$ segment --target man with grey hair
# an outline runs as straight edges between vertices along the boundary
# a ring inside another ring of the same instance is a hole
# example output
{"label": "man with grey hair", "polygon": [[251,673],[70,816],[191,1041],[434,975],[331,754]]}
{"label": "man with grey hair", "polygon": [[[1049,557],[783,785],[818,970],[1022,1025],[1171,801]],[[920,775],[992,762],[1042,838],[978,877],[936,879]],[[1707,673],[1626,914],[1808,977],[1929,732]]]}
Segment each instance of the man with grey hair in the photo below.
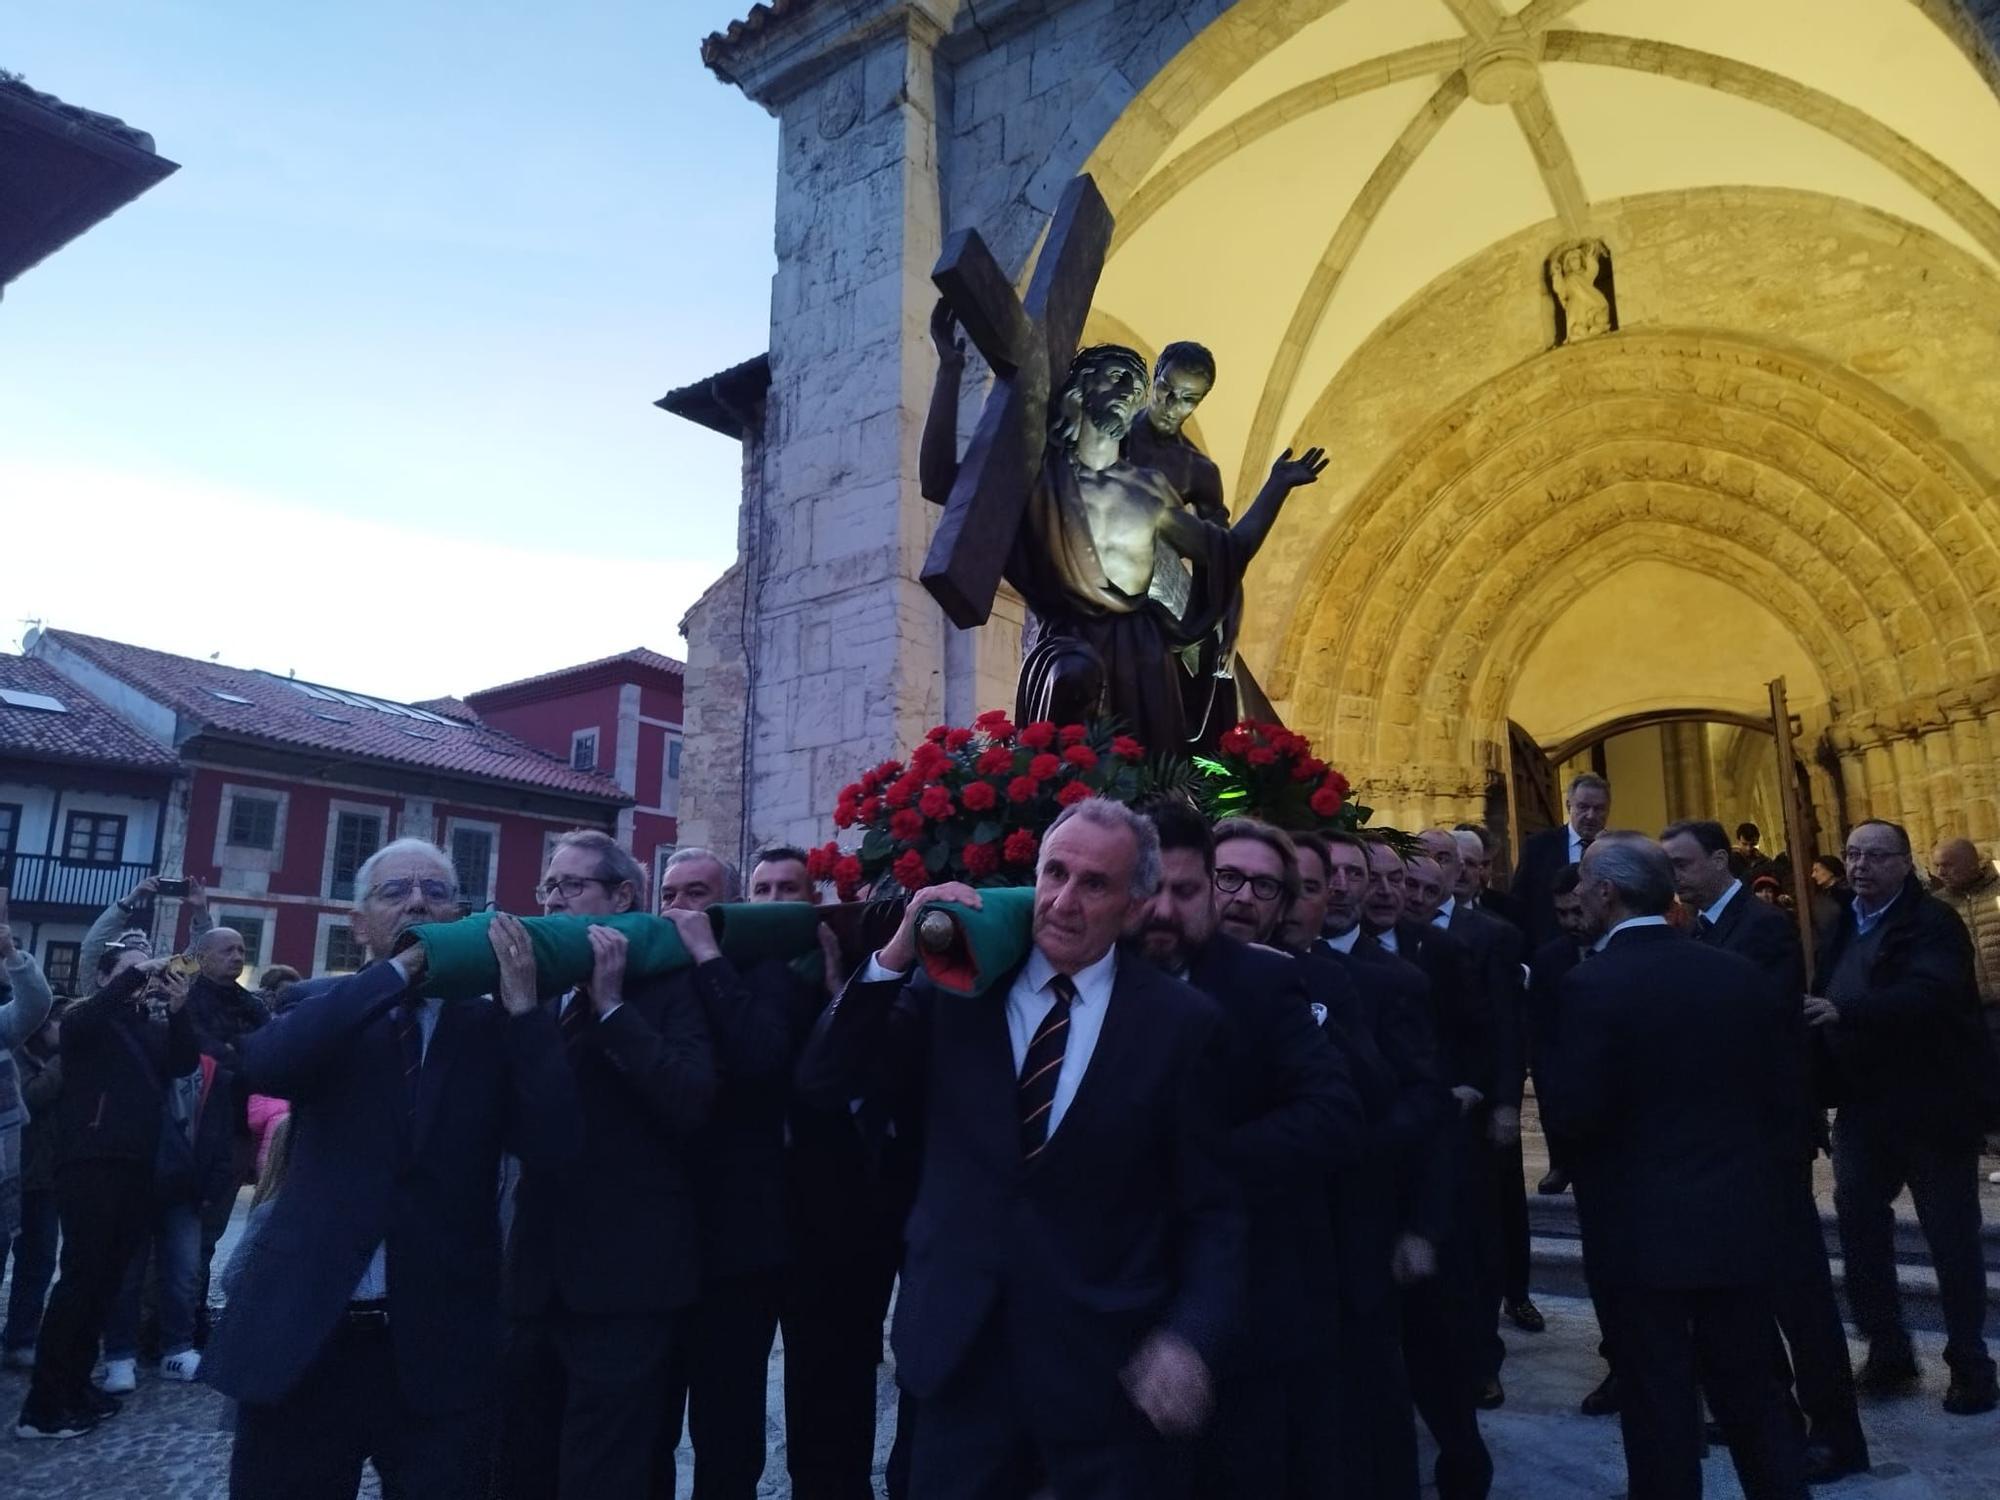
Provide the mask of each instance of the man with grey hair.
{"label": "man with grey hair", "polygon": [[870,1093],[928,1101],[922,1180],[912,1214],[894,1335],[899,1380],[916,1405],[910,1493],[934,1498],[1026,1493],[1042,1481],[1063,1497],[1185,1496],[1192,1477],[1179,1444],[1207,1420],[1217,1359],[1241,1315],[1244,1229],[1221,1121],[1222,1018],[1207,999],[1120,946],[1139,927],[1162,868],[1158,838],[1149,821],[1120,805],[1092,798],[1063,811],[1038,849],[1029,952],[1017,968],[977,998],[943,996],[916,968],[918,915],[934,901],[981,909],[980,892],[954,882],[914,892],[897,932],[857,973],[818,1022],[799,1070],[801,1092],[827,1104]]}
{"label": "man with grey hair", "polygon": [[1633,1494],[1698,1498],[1702,1490],[1698,1392],[1704,1388],[1726,1435],[1744,1494],[1752,1500],[1804,1500],[1801,1443],[1789,1424],[1770,1342],[1779,1272],[1781,1172],[1770,1142],[1795,1128],[1802,1085],[1794,1046],[1797,998],[1745,958],[1677,934],[1664,916],[1675,897],[1674,868],[1660,845],[1635,833],[1605,833],[1592,841],[1580,866],[1578,891],[1587,918],[1603,932],[1590,957],[1560,979],[1556,1033],[1539,1080],[1545,1120],[1566,1139],[1591,1284],[1615,1352],[1628,1476]]}
{"label": "man with grey hair", "polygon": [[371,959],[357,974],[302,982],[300,1002],[240,1045],[248,1087],[292,1100],[292,1148],[286,1181],[251,1247],[201,1365],[205,1380],[238,1402],[230,1488],[236,1496],[337,1495],[357,1492],[364,1463],[372,1460],[388,1493],[451,1500],[485,1500],[491,1468],[491,1419],[501,1329],[497,1187],[503,1150],[534,1166],[572,1158],[582,1143],[578,1102],[554,1016],[537,1002],[534,956],[518,918],[496,914],[488,932],[500,976],[500,1000],[422,997],[427,958],[422,945],[397,950],[413,927],[459,917],[452,863],[434,844],[406,837],[379,849],[358,871],[352,929]]}
{"label": "man with grey hair", "polygon": [[1565,822],[1560,827],[1536,833],[1524,840],[1511,888],[1517,920],[1526,933],[1532,951],[1561,934],[1554,913],[1553,885],[1558,872],[1580,862],[1584,852],[1606,827],[1611,804],[1611,790],[1605,778],[1590,771],[1574,775],[1565,794]]}
{"label": "man with grey hair", "polygon": [[738,896],[738,874],[733,866],[706,848],[683,847],[669,857],[663,875],[660,903],[660,914],[668,917],[673,909],[700,910],[714,904],[736,900]]}

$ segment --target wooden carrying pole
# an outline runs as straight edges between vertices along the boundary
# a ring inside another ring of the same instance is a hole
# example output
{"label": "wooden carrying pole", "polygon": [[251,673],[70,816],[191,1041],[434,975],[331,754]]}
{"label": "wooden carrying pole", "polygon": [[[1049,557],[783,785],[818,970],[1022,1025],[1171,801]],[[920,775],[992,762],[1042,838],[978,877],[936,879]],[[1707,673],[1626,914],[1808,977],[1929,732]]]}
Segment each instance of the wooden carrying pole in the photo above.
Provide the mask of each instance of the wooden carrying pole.
{"label": "wooden carrying pole", "polygon": [[1813,890],[1810,873],[1817,852],[1810,842],[1811,825],[1803,799],[1794,752],[1785,681],[1781,676],[1767,683],[1777,764],[1778,784],[1784,822],[1784,847],[1791,852],[1791,881],[1796,921],[1803,950],[1808,993],[1814,980],[1814,935],[1811,904]]}

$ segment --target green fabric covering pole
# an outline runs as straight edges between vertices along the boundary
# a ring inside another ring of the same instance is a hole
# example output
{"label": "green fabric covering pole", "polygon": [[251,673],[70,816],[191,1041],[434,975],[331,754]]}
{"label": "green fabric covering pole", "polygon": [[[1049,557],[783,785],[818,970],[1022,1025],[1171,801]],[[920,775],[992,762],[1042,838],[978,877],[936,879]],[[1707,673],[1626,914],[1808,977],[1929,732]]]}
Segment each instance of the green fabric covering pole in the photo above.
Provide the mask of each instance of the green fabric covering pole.
{"label": "green fabric covering pole", "polygon": [[[550,998],[588,980],[594,965],[586,929],[593,925],[610,926],[628,939],[627,974],[647,978],[686,967],[691,962],[672,921],[638,912],[607,916],[548,915],[521,919],[534,952],[539,997]],[[787,961],[817,950],[820,908],[804,903],[744,903],[709,908],[723,955],[742,965],[773,957]],[[434,997],[465,998],[494,993],[498,986],[498,964],[487,935],[492,913],[478,913],[454,922],[418,925],[408,936],[426,948],[427,968],[421,992]]]}
{"label": "green fabric covering pole", "polygon": [[931,902],[924,911],[944,913],[951,925],[949,941],[939,950],[920,940],[919,951],[925,971],[938,988],[952,994],[969,997],[980,996],[1026,958],[1032,942],[1033,887],[990,887],[980,891],[982,906],[977,912],[959,903]]}

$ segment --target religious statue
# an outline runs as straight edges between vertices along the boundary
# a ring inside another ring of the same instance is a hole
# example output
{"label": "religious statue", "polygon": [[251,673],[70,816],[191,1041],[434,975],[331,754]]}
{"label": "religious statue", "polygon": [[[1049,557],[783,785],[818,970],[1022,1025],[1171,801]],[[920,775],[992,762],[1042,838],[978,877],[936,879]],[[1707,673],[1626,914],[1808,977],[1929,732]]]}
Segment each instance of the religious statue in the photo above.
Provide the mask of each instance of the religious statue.
{"label": "religious statue", "polygon": [[[1283,453],[1241,521],[1213,520],[1198,515],[1161,470],[1134,462],[1122,450],[1145,409],[1152,382],[1142,357],[1121,345],[1098,345],[1078,352],[1046,408],[1046,429],[1002,571],[1036,617],[1017,692],[1016,719],[1072,722],[1113,715],[1152,750],[1175,753],[1212,744],[1228,724],[1189,725],[1175,652],[1210,639],[1239,599],[1244,572],[1293,489],[1314,483],[1327,464],[1321,449]],[[925,497],[942,505],[958,483],[956,419],[964,357],[949,301],[933,315],[932,334],[941,362],[920,452],[920,484]]]}
{"label": "religious statue", "polygon": [[1614,331],[1611,303],[1597,285],[1608,251],[1602,240],[1585,239],[1559,247],[1549,256],[1546,265],[1549,283],[1560,307],[1561,323],[1557,344],[1568,344]]}
{"label": "religious statue", "polygon": [[[1200,343],[1179,340],[1164,347],[1154,365],[1149,403],[1141,419],[1134,423],[1124,449],[1131,462],[1163,473],[1183,500],[1201,519],[1225,526],[1230,523],[1218,467],[1185,433],[1186,422],[1214,386],[1217,365],[1211,352]],[[1239,708],[1234,674],[1235,644],[1243,615],[1239,595],[1211,635],[1178,653],[1183,671],[1179,679],[1190,741],[1211,744],[1216,734],[1238,722]]]}

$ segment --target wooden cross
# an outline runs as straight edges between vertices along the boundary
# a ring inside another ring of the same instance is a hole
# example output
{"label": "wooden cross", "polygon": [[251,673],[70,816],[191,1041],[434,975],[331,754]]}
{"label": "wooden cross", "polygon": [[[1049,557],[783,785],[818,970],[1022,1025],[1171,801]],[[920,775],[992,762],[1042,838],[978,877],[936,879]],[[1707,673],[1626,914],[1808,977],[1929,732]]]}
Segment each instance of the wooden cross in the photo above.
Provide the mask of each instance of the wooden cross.
{"label": "wooden cross", "polygon": [[996,376],[930,546],[920,579],[957,626],[968,629],[986,622],[1033,485],[1038,484],[1046,439],[1047,403],[1067,376],[1109,247],[1114,220],[1091,176],[1077,176],[1063,193],[1023,301],[975,230],[960,230],[946,242],[932,279]]}

